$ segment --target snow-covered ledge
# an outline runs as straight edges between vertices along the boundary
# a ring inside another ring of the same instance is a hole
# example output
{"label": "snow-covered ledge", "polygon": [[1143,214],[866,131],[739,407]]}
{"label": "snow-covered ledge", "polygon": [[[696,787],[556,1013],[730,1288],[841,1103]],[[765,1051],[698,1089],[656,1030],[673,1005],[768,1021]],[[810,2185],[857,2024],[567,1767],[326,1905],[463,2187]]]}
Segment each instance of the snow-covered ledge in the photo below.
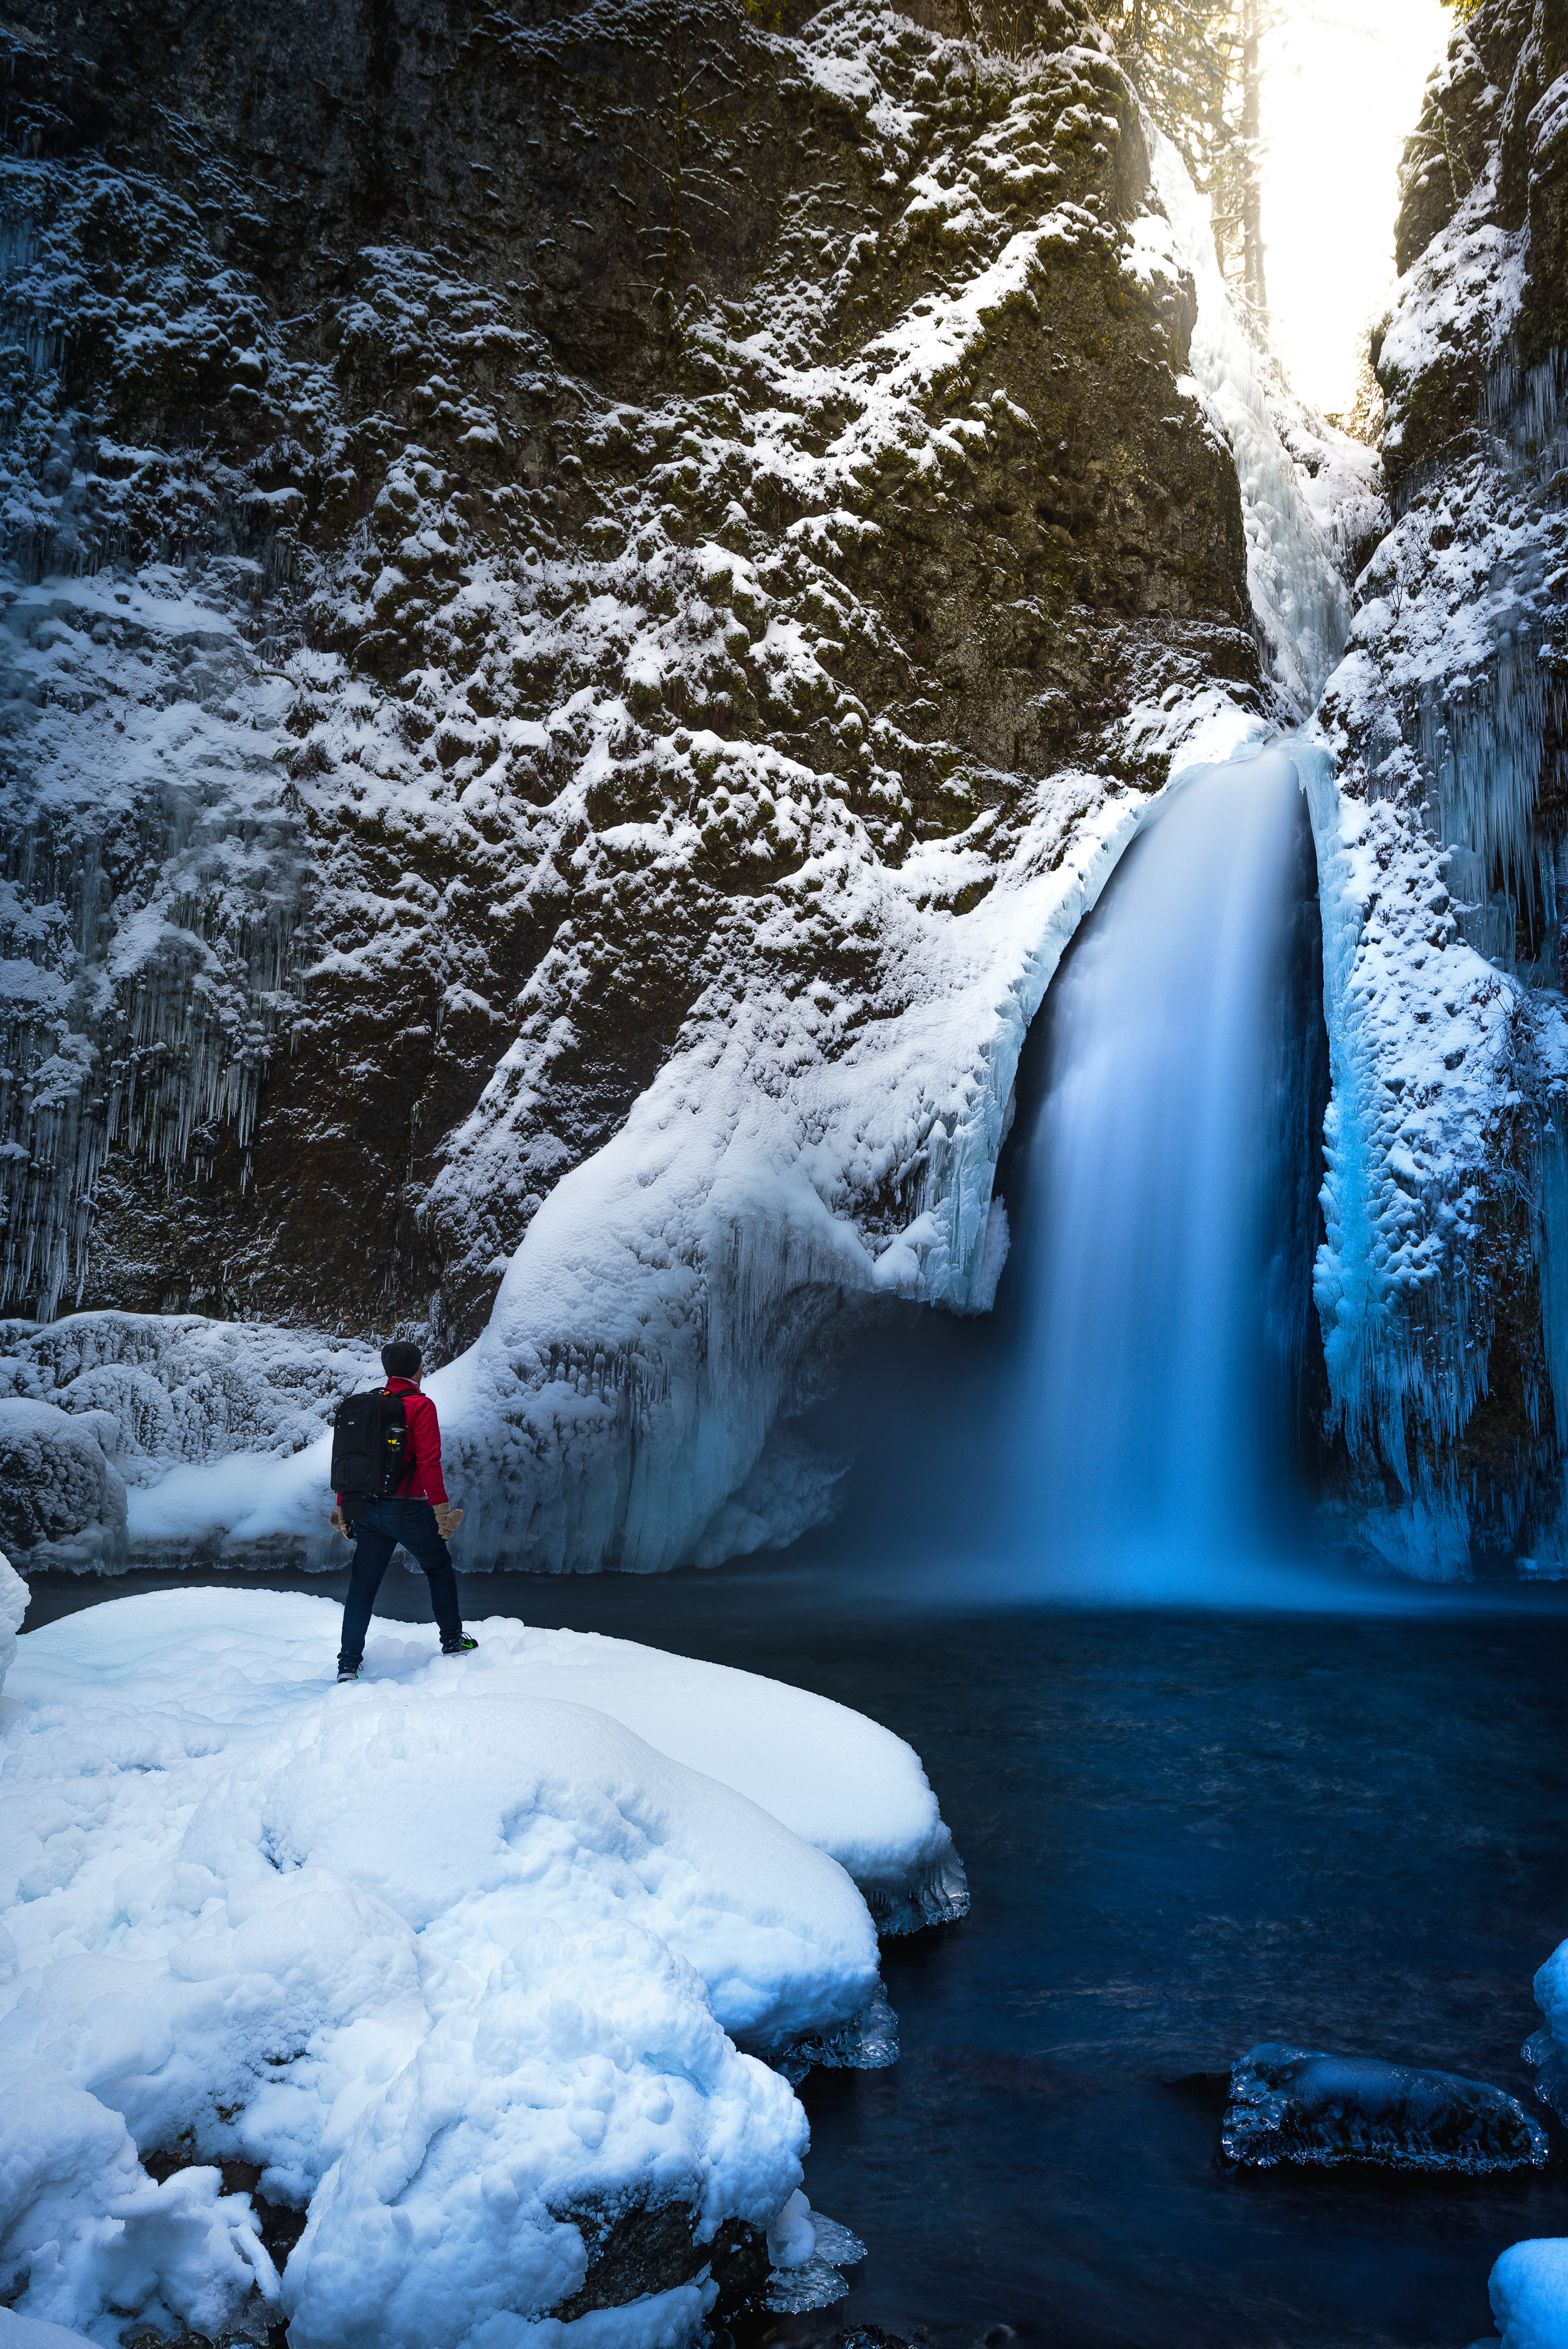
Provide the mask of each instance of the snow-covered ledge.
{"label": "snow-covered ledge", "polygon": [[474,1654],[443,1659],[428,1629],[385,1628],[370,1640],[360,1683],[335,1683],[338,1609],[328,1600],[218,1587],[147,1594],[88,1609],[19,1640],[0,1744],[0,2099],[5,2114],[6,2194],[0,2205],[0,2297],[25,2316],[113,2338],[118,2320],[256,2336],[286,2315],[295,2349],[450,2349],[550,2315],[616,2349],[681,2349],[699,2334],[738,2236],[751,2248],[741,2296],[800,2308],[842,2291],[830,2261],[859,2255],[848,2231],[812,2218],[800,2192],[808,2128],[786,2075],[812,2062],[875,2067],[897,2057],[871,1912],[847,1869],[910,1887],[942,1870],[959,1914],[963,1874],[916,1755],[872,1722],[780,1684],[614,1641],[481,1621]]}

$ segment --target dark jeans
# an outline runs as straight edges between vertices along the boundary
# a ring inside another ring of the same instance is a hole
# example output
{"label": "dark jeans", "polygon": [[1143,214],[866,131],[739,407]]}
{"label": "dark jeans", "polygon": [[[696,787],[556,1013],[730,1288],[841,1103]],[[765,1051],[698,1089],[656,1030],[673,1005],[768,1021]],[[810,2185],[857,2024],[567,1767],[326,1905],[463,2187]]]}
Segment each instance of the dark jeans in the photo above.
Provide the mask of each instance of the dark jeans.
{"label": "dark jeans", "polygon": [[461,1637],[462,1626],[450,1554],[438,1529],[433,1505],[422,1498],[392,1498],[364,1505],[355,1519],[356,1545],[351,1565],[350,1587],[345,1599],[340,1668],[359,1666],[375,1599],[387,1564],[399,1543],[408,1550],[428,1577],[435,1618],[445,1646]]}

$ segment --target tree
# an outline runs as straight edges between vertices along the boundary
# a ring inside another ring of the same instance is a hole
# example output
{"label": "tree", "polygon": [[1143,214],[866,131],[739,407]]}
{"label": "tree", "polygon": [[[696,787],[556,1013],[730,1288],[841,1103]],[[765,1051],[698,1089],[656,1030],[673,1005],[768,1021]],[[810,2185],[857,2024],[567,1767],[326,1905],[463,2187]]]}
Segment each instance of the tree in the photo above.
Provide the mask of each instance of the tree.
{"label": "tree", "polygon": [[1261,326],[1266,324],[1266,288],[1261,208],[1263,40],[1270,26],[1265,0],[1125,0],[1121,16],[1111,25],[1123,60],[1154,120],[1180,150],[1197,188],[1210,198],[1219,264],[1233,289]]}

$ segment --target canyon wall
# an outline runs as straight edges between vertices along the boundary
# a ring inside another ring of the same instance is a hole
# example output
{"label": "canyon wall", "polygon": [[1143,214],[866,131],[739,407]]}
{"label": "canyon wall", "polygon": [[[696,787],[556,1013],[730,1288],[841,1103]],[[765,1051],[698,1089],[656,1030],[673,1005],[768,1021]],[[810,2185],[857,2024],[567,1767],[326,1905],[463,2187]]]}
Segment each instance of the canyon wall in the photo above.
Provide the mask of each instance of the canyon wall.
{"label": "canyon wall", "polygon": [[[863,1297],[986,1304],[1006,1242],[989,1189],[1019,1044],[1065,942],[1177,759],[1257,735],[1290,701],[1254,617],[1235,460],[1191,371],[1196,287],[1154,183],[1140,111],[1102,33],[1081,7],[913,15],[839,0],[803,21],[761,5],[616,5],[507,13],[450,0],[231,12],[194,0],[57,12],[36,0],[10,19],[5,112],[5,1362],[13,1395],[117,1413],[139,1555],[235,1527],[234,1482],[150,1519],[137,1490],[174,1462],[300,1451],[356,1346],[397,1329],[454,1361],[443,1408],[480,1506],[473,1547],[545,1564],[661,1564],[780,1537],[821,1509],[834,1475],[769,1433],[820,1381],[825,1339]],[[250,1538],[290,1541],[318,1516],[319,1465],[286,1511],[249,1512]]]}
{"label": "canyon wall", "polygon": [[1559,1567],[1564,1561],[1562,1460],[1568,1432],[1568,1205],[1563,1114],[1568,1054],[1562,988],[1568,971],[1568,765],[1564,765],[1565,554],[1562,322],[1568,311],[1563,207],[1568,163],[1568,13],[1557,0],[1485,0],[1453,37],[1404,157],[1395,303],[1372,340],[1386,414],[1382,457],[1393,522],[1358,581],[1350,644],[1317,715],[1339,781],[1316,795],[1336,1090],[1327,1131],[1326,1238],[1316,1285],[1333,1397],[1330,1520],[1377,1557],[1426,1575]]}

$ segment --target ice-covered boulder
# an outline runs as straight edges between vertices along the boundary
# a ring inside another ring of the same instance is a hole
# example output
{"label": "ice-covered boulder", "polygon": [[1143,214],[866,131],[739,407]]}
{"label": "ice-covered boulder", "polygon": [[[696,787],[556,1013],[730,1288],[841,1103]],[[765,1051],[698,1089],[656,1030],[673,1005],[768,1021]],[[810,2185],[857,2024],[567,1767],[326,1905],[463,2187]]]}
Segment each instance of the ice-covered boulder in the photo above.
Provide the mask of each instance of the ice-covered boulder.
{"label": "ice-covered boulder", "polygon": [[1286,2162],[1323,2166],[1364,2162],[1403,2168],[1476,2172],[1543,2166],[1547,2156],[1546,2134],[1514,2098],[1486,2084],[1439,2072],[1264,2043],[1254,2046],[1232,2068],[1229,2100],[1221,2127],[1222,2152],[1229,2161],[1252,2168]]}
{"label": "ice-covered boulder", "polygon": [[16,1652],[16,1636],[21,1628],[29,1599],[28,1587],[4,1555],[0,1553],[0,1693],[4,1689],[5,1680]]}
{"label": "ice-covered boulder", "polygon": [[[480,1626],[480,1648],[459,1663],[404,1626],[372,1638],[359,1684],[335,1685],[336,1606],[304,1596],[200,1588],[150,1594],[84,1610],[19,1641],[0,1837],[0,2044],[35,2079],[61,2144],[0,2163],[15,2220],[0,2286],[29,2316],[92,2326],[110,2305],[196,2323],[201,2292],[263,2293],[264,2270],[242,2276],[249,2202],[220,2194],[217,2164],[255,2163],[265,2198],[310,2209],[282,2284],[296,2344],[370,2343],[453,2349],[505,2320],[622,2305],[637,2240],[657,2245],[657,2266],[614,2338],[677,2346],[701,2328],[720,2219],[759,2240],[800,2187],[807,2125],[785,2077],[735,2043],[785,2058],[804,2042],[835,2060],[891,2060],[872,1916],[843,1868],[747,1793],[665,1751],[585,1697],[650,1674],[658,1659],[615,1642],[583,1642],[583,1671],[531,1658],[518,1625]],[[836,1752],[865,1757],[872,1790],[853,1833],[886,1856],[931,1836],[935,1806],[908,1749],[845,1713]],[[758,1682],[752,1783],[829,1820],[828,1788],[791,1783],[788,1755],[831,1707]],[[184,2244],[114,2268],[103,2230],[137,2221],[143,2245]],[[155,2189],[137,2158],[178,2147],[198,2162]],[[59,2178],[98,2179],[98,2196],[56,2209]],[[696,1700],[675,1673],[656,1706]],[[763,1786],[769,1730],[785,1748]]]}
{"label": "ice-covered boulder", "polygon": [[1527,2239],[1505,2251],[1494,2264],[1488,2282],[1491,2305],[1501,2336],[1500,2349],[1568,2349],[1568,2239]]}
{"label": "ice-covered boulder", "polygon": [[1544,2019],[1542,2028],[1531,2035],[1521,2051],[1524,2060],[1534,2069],[1536,2096],[1568,2120],[1568,1943],[1565,1940],[1536,1971],[1532,1985],[1534,1999]]}
{"label": "ice-covered boulder", "polygon": [[123,1548],[127,1524],[127,1497],[124,1484],[106,1455],[103,1443],[115,1441],[115,1423],[98,1411],[74,1414],[46,1402],[12,1398],[0,1402],[0,1538],[13,1550],[50,1564],[87,1567],[114,1559]]}

